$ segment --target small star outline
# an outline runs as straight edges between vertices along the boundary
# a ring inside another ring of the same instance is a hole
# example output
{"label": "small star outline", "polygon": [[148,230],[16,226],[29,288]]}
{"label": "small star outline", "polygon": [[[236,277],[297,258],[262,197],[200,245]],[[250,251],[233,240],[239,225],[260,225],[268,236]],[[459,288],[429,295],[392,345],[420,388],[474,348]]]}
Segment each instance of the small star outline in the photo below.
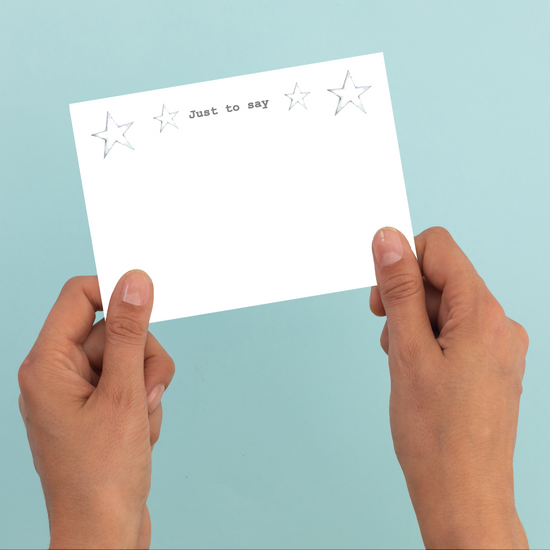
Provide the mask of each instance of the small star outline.
{"label": "small star outline", "polygon": [[307,109],[305,102],[305,97],[311,92],[301,92],[300,88],[296,82],[294,90],[291,94],[283,94],[288,97],[291,101],[289,108],[290,111],[295,105],[299,104],[303,106],[303,107]]}
{"label": "small star outline", "polygon": [[159,120],[161,124],[160,129],[161,133],[168,124],[172,125],[177,129],[179,129],[174,120],[172,119],[177,115],[179,111],[173,112],[169,112],[163,103],[162,115],[152,118],[156,119],[154,120]]}

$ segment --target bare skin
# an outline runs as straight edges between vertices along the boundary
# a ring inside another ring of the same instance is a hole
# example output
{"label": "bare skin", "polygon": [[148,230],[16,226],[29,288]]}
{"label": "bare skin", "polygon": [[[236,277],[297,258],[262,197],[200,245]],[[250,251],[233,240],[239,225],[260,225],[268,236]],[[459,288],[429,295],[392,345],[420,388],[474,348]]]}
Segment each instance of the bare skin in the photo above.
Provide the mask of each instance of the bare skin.
{"label": "bare skin", "polygon": [[513,459],[528,337],[522,326],[507,317],[470,262],[446,230],[434,227],[416,237],[417,261],[404,237],[394,229],[387,228],[378,232],[373,241],[373,247],[378,285],[371,290],[370,307],[374,314],[388,317],[381,338],[381,345],[388,355],[391,379],[390,420],[395,451],[403,471],[425,544],[429,548],[528,548],[528,542],[515,508],[513,470]]}
{"label": "bare skin", "polygon": [[[375,235],[373,249],[378,285],[371,290],[370,308],[376,315],[388,317],[380,341],[388,356],[391,379],[390,420],[396,455],[402,467],[424,541],[427,548],[527,548],[527,539],[515,508],[512,464],[528,337],[523,327],[508,318],[466,257],[445,229],[433,228],[416,237],[417,260],[402,234],[386,227]],[[153,287],[147,275],[132,271],[120,280],[111,299],[107,321],[94,325],[94,312],[102,309],[96,277],[75,277],[65,285],[37,340],[18,372],[21,394],[19,402],[37,472],[41,478],[50,522],[51,548],[149,548],[151,528],[146,502],[150,487],[152,447],[159,437],[162,415],[159,387],[167,388],[174,374],[174,363],[147,329],[153,301]],[[123,291],[131,274],[134,285],[130,292]]]}
{"label": "bare skin", "polygon": [[[174,374],[174,362],[147,329],[153,302],[153,288],[149,277],[142,272],[129,272],[118,284],[111,299],[107,321],[94,324],[95,312],[102,309],[97,277],[76,277],[66,284],[50,313],[35,344],[19,370],[20,395],[19,402],[36,468],[42,482],[50,524],[51,548],[149,548],[151,532],[150,518],[146,503],[150,488],[152,447],[159,438],[162,416],[162,387],[167,388]],[[131,283],[129,292],[124,292],[125,283]]]}

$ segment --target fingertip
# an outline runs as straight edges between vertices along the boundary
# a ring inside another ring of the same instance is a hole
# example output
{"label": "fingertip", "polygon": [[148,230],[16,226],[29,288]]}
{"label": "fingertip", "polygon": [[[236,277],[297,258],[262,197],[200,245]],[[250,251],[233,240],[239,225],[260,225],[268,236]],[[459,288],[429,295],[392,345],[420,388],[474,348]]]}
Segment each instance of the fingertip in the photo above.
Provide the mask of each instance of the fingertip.
{"label": "fingertip", "polygon": [[393,264],[402,259],[404,250],[401,235],[397,230],[391,227],[384,227],[375,234],[372,245],[375,260],[380,267],[385,267]]}
{"label": "fingertip", "polygon": [[152,280],[146,272],[138,269],[134,269],[125,274],[120,297],[123,302],[136,306],[143,306],[147,304],[152,296],[153,290]]}

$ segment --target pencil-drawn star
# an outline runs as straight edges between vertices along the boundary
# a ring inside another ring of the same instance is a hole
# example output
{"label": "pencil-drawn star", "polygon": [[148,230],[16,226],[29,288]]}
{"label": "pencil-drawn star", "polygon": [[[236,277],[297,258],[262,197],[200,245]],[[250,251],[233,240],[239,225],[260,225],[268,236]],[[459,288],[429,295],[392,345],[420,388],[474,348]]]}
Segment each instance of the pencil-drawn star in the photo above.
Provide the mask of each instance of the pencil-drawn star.
{"label": "pencil-drawn star", "polygon": [[97,137],[105,140],[104,157],[105,158],[112,148],[117,142],[130,148],[134,149],[125,136],[125,134],[133,123],[133,122],[118,126],[108,111],[107,113],[106,129],[104,131],[94,134],[93,137]]}
{"label": "pencil-drawn star", "polygon": [[311,92],[301,92],[299,87],[296,82],[294,90],[292,94],[284,94],[291,99],[291,102],[289,108],[290,109],[297,104],[301,104],[304,108],[308,109],[305,103],[305,97]]}
{"label": "pencil-drawn star", "polygon": [[166,108],[164,104],[163,105],[162,114],[159,116],[153,118],[161,122],[160,133],[165,128],[167,124],[171,124],[173,126],[177,129],[179,129],[173,119],[178,113],[177,111],[170,113]]}
{"label": "pencil-drawn star", "polygon": [[342,89],[329,89],[330,92],[333,93],[339,97],[339,101],[336,110],[335,115],[344,108],[347,104],[352,103],[366,113],[360,97],[364,93],[372,86],[355,86],[350,73],[348,70]]}

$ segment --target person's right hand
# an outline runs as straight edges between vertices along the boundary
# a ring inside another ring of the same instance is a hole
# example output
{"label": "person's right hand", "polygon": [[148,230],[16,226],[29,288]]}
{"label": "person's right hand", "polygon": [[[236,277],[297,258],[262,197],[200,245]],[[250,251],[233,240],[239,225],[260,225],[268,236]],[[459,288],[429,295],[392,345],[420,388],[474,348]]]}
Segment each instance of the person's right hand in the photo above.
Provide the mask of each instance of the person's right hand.
{"label": "person's right hand", "polygon": [[378,286],[372,288],[370,306],[374,314],[387,317],[380,343],[388,355],[391,380],[390,421],[396,455],[403,470],[425,545],[438,548],[526,548],[528,542],[515,508],[513,473],[513,459],[528,337],[522,326],[508,318],[468,259],[446,230],[439,228],[428,229],[415,238],[418,261],[404,236],[392,228],[385,228],[374,235],[373,250]]}

